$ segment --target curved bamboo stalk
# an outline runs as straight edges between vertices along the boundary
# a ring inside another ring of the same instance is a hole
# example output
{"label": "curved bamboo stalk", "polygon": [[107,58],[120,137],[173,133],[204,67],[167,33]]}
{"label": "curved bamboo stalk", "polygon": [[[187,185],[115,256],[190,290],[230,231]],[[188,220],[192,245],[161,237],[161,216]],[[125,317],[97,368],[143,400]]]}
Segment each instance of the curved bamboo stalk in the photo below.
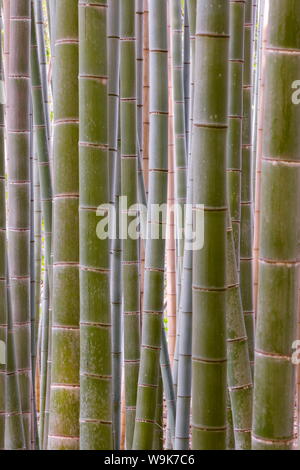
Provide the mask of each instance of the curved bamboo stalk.
{"label": "curved bamboo stalk", "polygon": [[56,7],[56,56],[54,82],[54,135],[53,139],[54,165],[54,193],[53,216],[54,233],[53,240],[53,291],[57,294],[53,295],[52,355],[51,388],[48,446],[50,450],[78,449],[79,445],[79,265],[79,226],[78,213],[79,183],[78,158],[78,0],[60,0]]}
{"label": "curved bamboo stalk", "polygon": [[[197,1],[197,8],[195,68],[195,94],[192,151],[194,183],[194,218],[200,210],[198,204],[204,204],[204,245],[202,249],[193,252],[193,333],[192,356],[192,449],[224,449],[226,445],[226,281],[226,163],[227,113],[228,58],[229,40],[229,2],[223,2],[207,0]],[[218,260],[216,270],[213,259]],[[205,158],[208,152],[211,159]]]}
{"label": "curved bamboo stalk", "polygon": [[[160,233],[158,240],[148,236],[146,248],[143,318],[142,331],[141,360],[138,383],[137,404],[136,418],[133,443],[133,449],[152,449],[155,421],[157,393],[159,374],[159,363],[161,344],[162,319],[164,307],[164,267],[165,241]],[[165,204],[167,200],[167,161],[168,139],[168,92],[167,21],[167,4],[158,0],[149,0],[150,62],[150,144],[149,149],[150,161],[149,166],[148,231],[150,235],[155,226],[151,212],[152,204]],[[167,80],[161,80],[162,75]]]}
{"label": "curved bamboo stalk", "polygon": [[294,440],[293,432],[294,396],[294,369],[291,359],[293,341],[296,335],[296,326],[298,298],[299,247],[297,234],[299,230],[298,223],[300,211],[299,159],[300,139],[299,131],[300,109],[292,100],[292,84],[300,69],[300,21],[300,4],[294,0],[279,1],[273,0],[269,5],[268,19],[269,29],[264,53],[266,62],[264,100],[264,120],[262,161],[261,204],[259,260],[258,309],[255,360],[253,449],[291,450]]}

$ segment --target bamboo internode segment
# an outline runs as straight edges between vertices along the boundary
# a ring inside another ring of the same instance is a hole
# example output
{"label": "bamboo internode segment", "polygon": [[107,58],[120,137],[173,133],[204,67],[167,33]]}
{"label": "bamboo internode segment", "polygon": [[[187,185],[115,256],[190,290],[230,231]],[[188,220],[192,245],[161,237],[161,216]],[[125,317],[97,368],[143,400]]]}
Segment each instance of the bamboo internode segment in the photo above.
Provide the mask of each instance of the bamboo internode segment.
{"label": "bamboo internode segment", "polygon": [[[298,129],[300,116],[300,109],[292,101],[291,85],[300,71],[300,43],[298,34],[300,5],[292,0],[283,2],[275,0],[269,3],[267,40],[264,52],[265,59],[264,122],[262,152],[261,208],[260,225],[258,299],[254,389],[254,414],[253,447],[257,449],[291,449],[293,444],[294,386],[294,369],[291,359],[293,342],[296,335],[296,322],[298,310],[299,246],[297,237],[300,205],[299,190],[299,155],[300,141]],[[292,165],[285,161],[294,162]]]}

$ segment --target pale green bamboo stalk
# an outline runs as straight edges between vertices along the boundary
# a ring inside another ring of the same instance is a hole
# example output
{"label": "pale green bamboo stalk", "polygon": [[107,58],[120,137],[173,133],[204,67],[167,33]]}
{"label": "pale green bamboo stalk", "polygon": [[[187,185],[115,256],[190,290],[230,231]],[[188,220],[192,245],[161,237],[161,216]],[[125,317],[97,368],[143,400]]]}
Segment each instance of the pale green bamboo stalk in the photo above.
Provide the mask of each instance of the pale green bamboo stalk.
{"label": "pale green bamboo stalk", "polygon": [[[29,0],[22,1],[10,0],[10,35],[9,58],[8,99],[7,118],[8,172],[8,201],[10,208],[8,214],[8,257],[10,280],[11,302],[11,309],[16,348],[16,363],[19,379],[26,446],[29,450],[31,435],[31,399],[32,387],[31,374],[30,289],[30,167],[29,163],[30,155],[30,44],[31,4]],[[21,157],[23,164],[19,165]]]}
{"label": "pale green bamboo stalk", "polygon": [[254,450],[288,450],[293,448],[294,438],[294,414],[295,368],[292,362],[292,346],[297,333],[296,326],[298,308],[299,250],[299,242],[298,238],[300,205],[300,167],[299,163],[300,137],[299,131],[300,109],[293,101],[293,83],[300,70],[300,3],[294,0],[278,1],[269,2],[267,39],[264,51],[265,69],[263,149],[262,154],[261,210],[260,223],[258,301],[255,360],[254,395],[254,420],[252,442]]}
{"label": "pale green bamboo stalk", "polygon": [[56,19],[54,93],[54,134],[53,141],[54,163],[53,246],[53,301],[51,390],[48,449],[53,450],[78,449],[79,445],[79,293],[79,216],[78,212],[79,186],[78,153],[78,0],[60,0],[56,6]]}
{"label": "pale green bamboo stalk", "polygon": [[[133,445],[133,449],[151,449],[153,443],[159,370],[159,363],[161,344],[162,319],[164,307],[164,265],[165,241],[160,233],[158,240],[148,237],[146,245],[143,314],[142,333],[141,360],[138,383],[137,406]],[[168,139],[168,82],[167,17],[167,4],[158,0],[149,0],[150,79],[150,111],[149,186],[148,207],[152,208],[152,204],[161,204],[167,202],[167,161]],[[155,225],[149,209],[148,214],[148,235],[153,230]]]}
{"label": "pale green bamboo stalk", "polygon": [[120,8],[121,32],[120,96],[121,156],[121,195],[127,198],[127,220],[122,222],[121,226],[122,236],[122,263],[123,297],[124,335],[124,360],[126,416],[126,449],[130,450],[132,446],[136,409],[136,400],[140,354],[140,309],[139,286],[139,241],[131,238],[127,233],[129,225],[135,219],[136,214],[129,211],[131,206],[138,203],[138,192],[137,179],[138,173],[137,134],[136,62],[135,15],[135,0],[123,0]]}
{"label": "pale green bamboo stalk", "polygon": [[226,445],[226,271],[226,215],[227,211],[226,190],[226,156],[227,120],[227,100],[229,39],[229,2],[219,2],[219,0],[198,0],[197,5],[194,112],[192,150],[194,185],[193,193],[194,217],[199,216],[203,210],[204,226],[204,245],[202,249],[193,251],[193,326],[192,359],[192,449],[225,449]]}

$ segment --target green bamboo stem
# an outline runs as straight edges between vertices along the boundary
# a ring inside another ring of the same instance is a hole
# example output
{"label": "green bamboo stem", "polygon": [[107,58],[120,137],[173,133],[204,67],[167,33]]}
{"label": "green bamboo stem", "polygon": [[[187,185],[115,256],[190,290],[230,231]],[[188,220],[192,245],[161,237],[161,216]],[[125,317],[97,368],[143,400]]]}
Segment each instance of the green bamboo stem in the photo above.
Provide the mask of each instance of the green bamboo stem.
{"label": "green bamboo stem", "polygon": [[[4,91],[4,77],[2,53],[2,37],[0,37],[0,81],[2,82],[0,106],[0,297],[2,300],[0,304],[0,346],[1,350],[0,355],[0,449],[4,451],[5,445],[5,441],[6,397],[6,365],[7,331],[7,315],[6,280],[7,268],[6,264],[7,252],[6,229],[6,200],[5,187],[6,183],[5,178],[5,157],[4,134],[5,130],[4,117]],[[0,10],[1,22],[2,20],[2,13]]]}
{"label": "green bamboo stem", "polygon": [[5,450],[26,450],[27,445],[24,428],[24,423],[21,405],[21,394],[19,380],[19,374],[17,373],[16,354],[16,350],[15,331],[13,327],[11,304],[11,289],[9,283],[9,274],[7,270],[6,282],[7,290],[6,298],[7,302],[7,342],[6,355],[6,404],[5,427]]}
{"label": "green bamboo stem", "polygon": [[[119,237],[120,230],[118,216],[116,222],[116,230],[117,236],[112,242],[112,253],[111,267],[112,271],[111,282],[111,297],[112,327],[112,356],[113,378],[113,425],[114,449],[120,449],[121,439],[121,399],[122,377],[122,336],[123,332],[122,323],[122,288],[121,265],[121,241]],[[117,214],[119,210],[119,199],[121,188],[120,171],[120,151],[118,153],[115,169],[115,177],[114,175],[115,187],[114,191],[115,197],[115,208]]]}
{"label": "green bamboo stem", "polygon": [[41,448],[44,449],[45,435],[45,411],[46,405],[47,383],[47,364],[48,354],[49,332],[49,286],[47,270],[45,270],[43,288],[42,312],[41,321],[41,343],[40,366],[40,408],[39,431],[39,439]]}
{"label": "green bamboo stem", "polygon": [[233,423],[232,410],[230,397],[228,391],[227,395],[227,399],[226,420],[227,424],[226,439],[226,450],[235,450],[235,440],[233,427]]}
{"label": "green bamboo stem", "polygon": [[143,157],[143,48],[144,26],[144,0],[136,0],[136,61],[137,97],[137,132],[139,144],[139,151],[142,160]]}
{"label": "green bamboo stem", "polygon": [[[191,371],[192,339],[192,252],[188,250],[185,244],[183,263],[182,285],[180,303],[180,334],[178,337],[178,375],[177,398],[176,421],[176,431],[174,448],[183,450],[189,448],[190,434],[190,414],[191,392]],[[196,1],[189,1],[186,5],[188,9],[189,21],[189,28],[192,66],[190,73],[190,81],[189,86],[191,94],[193,98],[193,87],[195,64],[195,46],[196,12]],[[188,169],[187,203],[192,205],[193,193],[193,181],[191,156],[189,154]],[[192,219],[192,213],[188,209],[186,212],[185,226],[187,230],[191,229]],[[193,100],[190,106],[188,119],[186,122],[189,128],[192,121],[193,107]],[[188,135],[187,147],[189,150],[191,142],[191,131]]]}
{"label": "green bamboo stem", "polygon": [[45,304],[45,311],[48,311],[48,332],[46,332],[48,335],[48,343],[47,345],[48,349],[48,353],[46,357],[47,362],[46,377],[46,390],[44,418],[44,422],[43,433],[44,437],[42,445],[43,445],[43,449],[48,449],[49,432],[50,412],[50,400],[51,384],[52,362],[52,313],[51,298],[49,295],[49,305]]}
{"label": "green bamboo stem", "polygon": [[244,32],[245,10],[245,1],[238,1],[230,0],[230,28],[229,63],[229,97],[228,120],[227,162],[227,173],[228,195],[231,218],[236,254],[237,269],[240,270],[240,234],[241,212],[241,186],[242,142],[243,106],[243,80],[244,58]]}
{"label": "green bamboo stem", "polygon": [[226,273],[227,291],[226,295],[227,307],[226,317],[227,339],[227,354],[228,358],[227,375],[229,393],[232,411],[232,417],[235,446],[235,450],[247,450],[251,449],[252,411],[252,379],[248,348],[248,341],[245,326],[241,300],[240,288],[235,255],[235,247],[232,227],[230,221],[230,213],[228,213],[227,240],[227,262]]}
{"label": "green bamboo stem", "polygon": [[37,42],[36,27],[31,27],[31,58],[30,62],[31,66],[31,82],[33,109],[33,120],[36,148],[37,155],[38,159],[39,177],[41,192],[41,204],[44,224],[45,246],[45,263],[48,270],[50,269],[51,263],[52,226],[52,186],[50,166],[49,149],[47,131],[47,123],[46,119],[47,111],[43,95],[44,86],[42,82],[41,71],[38,52],[39,48]]}
{"label": "green bamboo stem", "polygon": [[[31,435],[31,395],[32,391],[31,376],[30,287],[30,143],[30,72],[29,68],[30,60],[30,39],[31,5],[29,0],[24,1],[10,0],[10,36],[9,59],[8,98],[7,129],[7,141],[9,158],[8,163],[8,201],[9,205],[8,220],[8,256],[11,296],[11,309],[16,348],[16,363],[19,379],[26,446],[29,450]],[[23,161],[20,166],[20,157]]]}
{"label": "green bamboo stem", "polygon": [[98,1],[91,4],[86,0],[79,0],[79,116],[80,120],[79,131],[80,221],[80,388],[80,449],[91,450],[112,449],[112,384],[111,337],[110,280],[109,239],[97,239],[97,221],[96,212],[99,205],[107,203],[109,196],[108,147],[108,120],[107,103],[108,81],[107,54],[106,38],[107,34],[107,2]]}
{"label": "green bamboo stem", "polygon": [[45,118],[45,120],[47,131],[48,143],[50,138],[50,118],[49,111],[48,88],[47,66],[45,45],[44,28],[43,5],[43,0],[34,0],[34,8],[35,26],[37,42],[38,52],[38,57],[41,77],[43,98]]}
{"label": "green bamboo stem", "polygon": [[[185,244],[183,263],[182,285],[180,303],[180,333],[178,347],[178,378],[176,408],[176,430],[174,448],[181,450],[189,449],[190,433],[190,415],[191,393],[192,332],[192,264],[193,256],[192,251],[188,249],[187,244]],[[186,233],[190,233],[192,228],[192,212],[191,207],[193,195],[192,166],[192,162],[189,161],[188,177],[189,175],[187,202],[189,205],[186,211],[186,218],[185,223],[186,229]]]}
{"label": "green bamboo stem", "polygon": [[175,434],[176,408],[176,398],[174,392],[174,386],[172,378],[172,374],[167,341],[165,328],[163,326],[162,331],[162,346],[160,358],[160,365],[162,378],[167,410],[167,429],[166,444],[166,448],[172,448]]}
{"label": "green bamboo stem", "polygon": [[36,402],[36,389],[35,385],[36,365],[37,356],[36,341],[36,302],[35,295],[36,281],[39,277],[39,273],[36,269],[35,254],[36,256],[35,235],[35,220],[36,216],[35,211],[36,208],[34,202],[35,183],[34,178],[34,152],[35,154],[32,116],[32,101],[30,104],[30,320],[31,360],[31,375],[32,373],[31,381],[32,385],[31,396],[31,437],[30,435],[31,444],[30,449],[38,449],[37,421]]}
{"label": "green bamboo stem", "polygon": [[[159,239],[148,238],[146,246],[144,292],[141,357],[138,385],[136,419],[133,443],[133,449],[152,449],[155,422],[156,404],[159,379],[159,363],[161,344],[162,319],[164,307],[164,267],[165,241],[160,234]],[[151,208],[153,204],[167,203],[167,161],[168,139],[168,82],[167,17],[167,4],[158,0],[149,0],[150,80],[150,107],[149,186],[148,207]],[[148,216],[148,233],[151,234],[154,224],[149,209]],[[163,76],[167,80],[160,80]]]}
{"label": "green bamboo stem", "polygon": [[226,272],[226,158],[228,65],[229,43],[229,2],[219,2],[219,0],[197,1],[194,114],[192,146],[194,185],[194,218],[200,211],[199,203],[204,205],[204,245],[202,249],[193,251],[193,325],[192,358],[192,449],[225,449],[226,445]]}
{"label": "green bamboo stem", "polygon": [[[118,213],[118,203],[121,189],[120,184],[120,154],[118,150],[119,114],[120,53],[120,2],[117,0],[109,0],[108,5],[108,67],[109,71],[108,94],[109,126],[108,132],[109,144],[109,155],[110,169],[114,172],[110,179],[112,182],[112,197],[115,207],[116,213]],[[120,449],[121,433],[121,393],[122,371],[122,339],[121,308],[122,304],[121,285],[121,243],[119,237],[119,220],[117,217],[117,228],[116,226],[117,237],[111,241],[111,304],[112,326],[112,356],[113,378],[113,427],[114,449]]]}
{"label": "green bamboo stem", "polygon": [[191,58],[190,35],[190,26],[188,1],[186,0],[184,3],[184,65],[184,92],[185,114],[185,119],[186,141],[186,154],[188,157],[189,153],[190,127],[189,124],[190,115],[191,95],[190,97],[191,89],[190,77],[191,71]]}
{"label": "green bamboo stem", "polygon": [[109,129],[108,128],[109,140],[109,161],[110,183],[110,201],[114,202],[114,186],[115,166],[117,158],[117,144],[119,124],[119,105],[120,83],[120,2],[116,0],[109,0],[108,5],[108,21],[107,25],[108,53],[108,72],[109,76],[108,91]]}
{"label": "green bamboo stem", "polygon": [[253,223],[252,210],[252,186],[251,182],[252,172],[252,106],[252,76],[251,72],[252,58],[252,32],[253,28],[252,11],[252,0],[246,0],[245,9],[244,38],[244,62],[243,85],[243,115],[242,138],[242,157],[241,198],[241,215],[240,238],[240,282],[243,308],[249,349],[250,361],[253,366],[254,355],[254,319],[253,296],[253,288],[252,283],[253,279],[252,258]]}
{"label": "green bamboo stem", "polygon": [[42,250],[41,239],[41,204],[40,193],[39,170],[38,161],[35,153],[33,164],[33,185],[34,195],[33,199],[34,211],[34,273],[34,299],[35,305],[34,309],[35,315],[34,341],[36,346],[38,335],[38,327],[40,319],[40,310],[41,288],[41,271],[42,255],[41,248]]}
{"label": "green bamboo stem", "polygon": [[[149,13],[148,0],[144,0],[143,29],[144,33],[143,42],[143,170],[146,189],[146,193],[148,194],[149,164],[149,127],[150,123],[149,116],[149,97],[150,93],[149,70]],[[141,300],[143,300],[143,278],[141,281]],[[144,260],[142,260],[142,267],[143,269]]]}
{"label": "green bamboo stem", "polygon": [[155,420],[156,420],[153,440],[153,444],[152,446],[153,450],[162,450],[163,448],[163,384],[161,375],[161,371],[160,369],[159,376],[159,384],[157,392],[156,415]]}
{"label": "green bamboo stem", "polygon": [[78,213],[79,185],[78,156],[78,10],[78,0],[60,0],[56,6],[56,28],[54,90],[54,131],[53,142],[54,164],[54,193],[53,216],[54,233],[53,240],[53,301],[51,392],[50,405],[48,449],[56,450],[79,449],[79,297],[79,217]]}
{"label": "green bamboo stem", "polygon": [[291,86],[300,69],[300,39],[299,33],[300,3],[294,0],[279,1],[275,0],[269,3],[267,42],[264,52],[265,66],[264,118],[262,164],[261,205],[259,254],[258,309],[255,359],[253,449],[287,450],[293,447],[294,384],[295,369],[291,359],[293,342],[296,337],[296,327],[298,303],[299,255],[298,233],[299,207],[300,198],[299,191],[299,157],[300,139],[299,130],[300,108],[293,103]]}
{"label": "green bamboo stem", "polygon": [[[171,24],[171,39],[172,61],[173,102],[174,123],[175,177],[175,200],[182,210],[186,201],[187,191],[187,167],[186,144],[185,111],[184,71],[183,56],[183,48],[184,42],[182,12],[181,0],[171,0],[170,6]],[[182,269],[184,245],[184,240],[181,235],[182,225],[177,213],[175,222],[176,226],[177,252],[177,262],[179,289],[180,290],[181,273]]]}
{"label": "green bamboo stem", "polygon": [[[137,126],[136,66],[135,11],[135,0],[124,0],[121,4],[120,12],[121,24],[121,49],[120,82],[121,99],[120,103],[121,147],[121,195],[127,198],[127,210],[133,205],[138,203],[137,177],[138,173],[137,138],[136,134]],[[124,334],[124,360],[126,416],[126,449],[130,450],[132,446],[136,408],[136,400],[140,353],[140,310],[139,287],[139,241],[133,239],[128,235],[122,242],[122,262],[123,296]],[[127,223],[122,222],[121,231],[126,234],[129,225],[137,215],[127,212]]]}

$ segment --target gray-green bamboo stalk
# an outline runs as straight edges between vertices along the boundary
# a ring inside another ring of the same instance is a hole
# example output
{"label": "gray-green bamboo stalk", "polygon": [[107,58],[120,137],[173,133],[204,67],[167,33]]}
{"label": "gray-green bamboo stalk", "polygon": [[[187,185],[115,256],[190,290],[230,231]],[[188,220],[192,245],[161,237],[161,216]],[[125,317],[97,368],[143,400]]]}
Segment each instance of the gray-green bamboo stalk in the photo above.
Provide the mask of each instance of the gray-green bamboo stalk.
{"label": "gray-green bamboo stalk", "polygon": [[229,2],[216,0],[198,0],[197,5],[194,113],[192,147],[193,174],[194,178],[193,193],[194,217],[199,217],[202,211],[204,227],[204,245],[202,249],[193,251],[193,325],[192,358],[192,449],[224,449],[226,445],[226,309],[226,215],[227,211],[226,174],[227,101],[229,38]]}
{"label": "gray-green bamboo stalk", "polygon": [[[133,449],[152,449],[155,422],[157,391],[159,380],[159,362],[161,346],[162,319],[164,308],[164,273],[165,241],[160,233],[158,239],[154,239],[148,236],[146,247],[144,289],[143,319],[142,328],[141,361],[139,374],[136,418],[133,445]],[[167,19],[167,4],[158,0],[149,0],[150,81],[150,123],[149,170],[148,223],[148,235],[156,227],[151,212],[152,204],[162,204],[167,202],[167,163],[168,141],[168,80]]]}
{"label": "gray-green bamboo stalk", "polygon": [[138,177],[137,120],[136,73],[135,0],[123,0],[120,7],[121,29],[121,52],[120,75],[120,115],[121,137],[121,195],[126,198],[127,209],[121,208],[126,211],[126,220],[122,221],[121,227],[122,235],[122,266],[123,300],[124,332],[124,360],[126,416],[126,449],[131,449],[133,437],[136,411],[136,401],[140,356],[140,309],[139,286],[139,241],[133,238],[127,233],[129,225],[135,218],[137,214],[128,212],[131,206],[138,203]]}

